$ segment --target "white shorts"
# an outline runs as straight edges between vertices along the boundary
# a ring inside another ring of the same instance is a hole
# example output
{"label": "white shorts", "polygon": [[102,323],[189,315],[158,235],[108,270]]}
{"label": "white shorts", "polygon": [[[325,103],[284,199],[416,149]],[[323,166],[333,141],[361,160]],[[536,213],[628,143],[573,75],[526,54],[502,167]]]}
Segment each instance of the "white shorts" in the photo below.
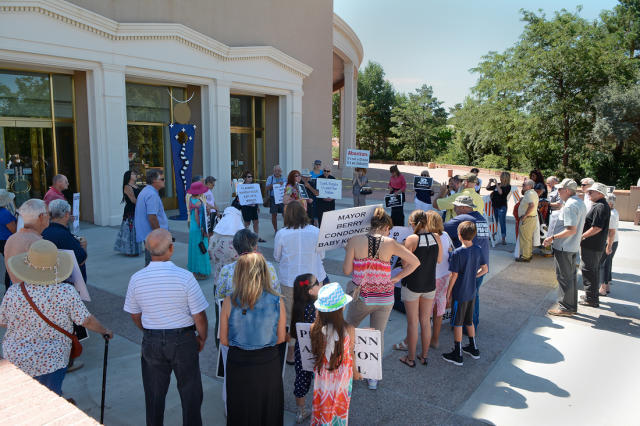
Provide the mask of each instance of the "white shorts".
{"label": "white shorts", "polygon": [[430,292],[420,293],[414,292],[410,290],[406,286],[402,286],[401,291],[401,298],[403,302],[411,302],[419,300],[420,298],[431,299],[435,299],[436,289]]}
{"label": "white shorts", "polygon": [[414,200],[415,208],[418,209],[425,211],[428,211],[433,209],[433,208],[432,204],[427,204],[416,198]]}

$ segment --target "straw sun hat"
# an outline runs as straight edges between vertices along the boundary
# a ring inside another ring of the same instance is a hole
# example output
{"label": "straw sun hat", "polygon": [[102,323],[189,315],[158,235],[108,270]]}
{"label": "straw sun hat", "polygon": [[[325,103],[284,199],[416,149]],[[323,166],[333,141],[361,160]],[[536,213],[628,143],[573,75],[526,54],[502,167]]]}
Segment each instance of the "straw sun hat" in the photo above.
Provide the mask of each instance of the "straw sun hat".
{"label": "straw sun hat", "polygon": [[27,253],[23,253],[12,257],[8,259],[8,266],[12,273],[20,280],[30,284],[45,285],[49,285],[59,283],[67,279],[72,273],[74,264],[72,254],[67,252],[58,251],[56,247],[52,242],[45,240],[40,240],[32,243]]}

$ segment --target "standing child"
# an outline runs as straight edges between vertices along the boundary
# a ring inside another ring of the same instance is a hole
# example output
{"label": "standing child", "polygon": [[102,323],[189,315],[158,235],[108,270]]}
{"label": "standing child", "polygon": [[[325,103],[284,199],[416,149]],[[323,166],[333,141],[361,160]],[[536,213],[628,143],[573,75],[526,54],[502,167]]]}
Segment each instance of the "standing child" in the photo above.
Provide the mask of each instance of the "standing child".
{"label": "standing child", "polygon": [[354,360],[355,329],[344,321],[343,313],[344,307],[353,299],[346,295],[338,283],[330,283],[321,288],[318,294],[318,298],[314,304],[318,312],[315,321],[311,327],[310,333],[312,352],[315,357],[314,374],[315,372],[314,385],[313,412],[311,425],[322,425],[347,424],[353,379],[360,380],[360,374],[356,368]]}
{"label": "standing child", "polygon": [[[313,274],[303,274],[296,277],[293,284],[293,303],[290,327],[290,334],[297,337],[296,323],[314,323],[316,315],[314,303],[318,296],[318,293],[322,285]],[[305,397],[309,390],[314,372],[303,370],[300,348],[298,340],[296,340],[295,347],[295,366],[296,376],[294,384],[294,395],[296,398],[297,411],[296,416],[296,422],[301,423],[311,413],[307,413],[305,409]]]}
{"label": "standing child", "polygon": [[[445,360],[459,366],[463,365],[463,351],[475,359],[479,359],[480,353],[477,347],[473,322],[474,303],[476,288],[476,278],[485,275],[488,271],[487,261],[480,247],[471,243],[477,232],[475,223],[469,221],[464,221],[458,227],[458,235],[462,245],[453,252],[450,259],[449,266],[451,273],[449,287],[447,291],[447,298],[452,300],[452,312],[454,312],[454,350],[442,355]],[[470,343],[465,347],[461,347],[463,324],[466,328]]]}

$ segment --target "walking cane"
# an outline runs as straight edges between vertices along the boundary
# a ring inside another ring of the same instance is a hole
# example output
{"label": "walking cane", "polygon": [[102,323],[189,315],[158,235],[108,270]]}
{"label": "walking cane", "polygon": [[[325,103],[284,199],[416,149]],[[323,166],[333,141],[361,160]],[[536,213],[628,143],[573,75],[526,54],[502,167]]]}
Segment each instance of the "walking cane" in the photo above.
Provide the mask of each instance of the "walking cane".
{"label": "walking cane", "polygon": [[101,424],[104,424],[104,414],[105,400],[106,380],[107,366],[108,352],[109,336],[105,334],[103,337],[105,341],[104,359],[103,364],[102,390],[101,400],[100,421]]}

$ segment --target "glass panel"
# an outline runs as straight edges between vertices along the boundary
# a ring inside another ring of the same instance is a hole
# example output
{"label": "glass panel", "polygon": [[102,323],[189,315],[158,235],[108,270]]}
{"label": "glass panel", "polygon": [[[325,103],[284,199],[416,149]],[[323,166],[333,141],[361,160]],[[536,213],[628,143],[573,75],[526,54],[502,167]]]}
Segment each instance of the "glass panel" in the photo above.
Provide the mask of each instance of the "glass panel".
{"label": "glass panel", "polygon": [[152,122],[157,122],[168,123],[170,120],[170,98],[167,86],[154,86],[130,83],[126,83],[127,121]]}
{"label": "glass panel", "polygon": [[165,176],[165,185],[164,197],[174,197],[172,182],[173,174],[170,158],[170,152],[165,159],[166,146],[168,146],[168,137],[165,136],[164,126],[140,125],[128,125],[129,167],[136,170],[144,177],[149,169],[157,169],[163,172]]}
{"label": "glass panel", "polygon": [[[256,170],[253,172],[256,174],[255,179],[262,181],[266,179],[265,168],[265,151],[263,134],[263,130],[255,130],[256,163],[257,161]],[[256,105],[258,104],[259,99],[256,100]]]}
{"label": "glass panel", "polygon": [[255,170],[253,162],[253,151],[252,134],[248,133],[231,133],[231,159],[232,179],[236,179],[241,178],[245,170],[249,170],[253,172]]}
{"label": "glass panel", "polygon": [[263,118],[264,102],[265,102],[264,98],[260,98],[256,97],[255,100],[255,126],[256,128],[260,128],[264,127]]}
{"label": "glass panel", "polygon": [[230,99],[230,125],[236,127],[252,127],[251,106],[251,96],[241,96],[233,95]]}
{"label": "glass panel", "polygon": [[21,117],[51,117],[51,106],[49,76],[44,74],[21,72],[0,71],[0,116]]}
{"label": "glass panel", "polygon": [[72,90],[72,77],[68,75],[53,75],[54,112],[55,118],[73,118]]}
{"label": "glass panel", "polygon": [[19,207],[23,202],[31,198],[43,198],[51,183],[54,172],[52,150],[52,128],[5,127],[0,129],[2,133],[4,145],[4,158],[6,162],[6,169],[4,170],[2,182],[8,189],[16,194],[15,203]]}
{"label": "glass panel", "polygon": [[56,143],[58,167],[58,173],[67,176],[69,183],[69,187],[65,195],[67,198],[72,199],[73,193],[77,191],[77,185],[75,163],[74,140],[74,133],[72,123],[57,122],[56,125]]}

